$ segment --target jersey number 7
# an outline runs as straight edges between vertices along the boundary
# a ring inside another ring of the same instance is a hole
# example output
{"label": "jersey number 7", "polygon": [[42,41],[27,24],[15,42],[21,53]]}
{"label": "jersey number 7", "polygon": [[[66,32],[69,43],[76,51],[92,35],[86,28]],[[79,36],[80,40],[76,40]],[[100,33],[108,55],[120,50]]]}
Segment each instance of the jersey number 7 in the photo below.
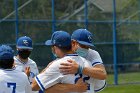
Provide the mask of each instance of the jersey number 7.
{"label": "jersey number 7", "polygon": [[7,83],[7,87],[10,88],[12,87],[13,88],[12,93],[17,93],[15,92],[16,88],[16,83]]}

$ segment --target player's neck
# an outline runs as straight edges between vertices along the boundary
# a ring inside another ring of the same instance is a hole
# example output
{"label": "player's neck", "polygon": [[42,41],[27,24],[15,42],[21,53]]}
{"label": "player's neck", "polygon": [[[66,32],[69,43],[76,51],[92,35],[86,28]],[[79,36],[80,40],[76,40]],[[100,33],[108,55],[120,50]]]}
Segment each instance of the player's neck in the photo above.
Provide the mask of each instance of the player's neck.
{"label": "player's neck", "polygon": [[73,54],[74,52],[70,50],[71,51],[65,52],[61,52],[61,54],[59,54],[59,58],[61,58],[67,55],[68,54]]}
{"label": "player's neck", "polygon": [[74,54],[74,52],[73,51],[69,51],[65,53],[65,55],[70,54]]}
{"label": "player's neck", "polygon": [[28,58],[25,59],[21,58],[18,54],[17,57],[21,62],[28,62]]}

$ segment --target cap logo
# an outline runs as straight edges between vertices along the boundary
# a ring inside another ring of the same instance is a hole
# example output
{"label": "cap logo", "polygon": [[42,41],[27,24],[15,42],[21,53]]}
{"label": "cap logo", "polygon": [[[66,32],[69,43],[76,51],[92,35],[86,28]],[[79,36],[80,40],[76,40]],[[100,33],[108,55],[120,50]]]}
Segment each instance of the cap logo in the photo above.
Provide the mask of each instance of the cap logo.
{"label": "cap logo", "polygon": [[23,42],[27,47],[28,45],[29,44],[27,40],[23,40]]}
{"label": "cap logo", "polygon": [[92,36],[90,34],[88,37],[89,42],[92,42]]}

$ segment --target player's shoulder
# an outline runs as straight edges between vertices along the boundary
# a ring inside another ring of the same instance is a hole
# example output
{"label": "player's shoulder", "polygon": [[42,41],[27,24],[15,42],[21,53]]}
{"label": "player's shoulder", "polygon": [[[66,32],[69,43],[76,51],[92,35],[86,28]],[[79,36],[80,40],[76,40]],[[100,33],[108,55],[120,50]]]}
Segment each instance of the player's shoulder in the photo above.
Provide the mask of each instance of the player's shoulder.
{"label": "player's shoulder", "polygon": [[16,69],[16,67],[12,69],[13,73],[17,73],[18,75],[22,74],[20,75],[24,74],[25,74],[25,73]]}
{"label": "player's shoulder", "polygon": [[2,69],[0,69],[0,74],[3,74],[4,70]]}
{"label": "player's shoulder", "polygon": [[26,76],[25,75],[25,73],[17,70],[16,68],[11,68],[13,69],[0,69],[0,73],[9,73],[10,74],[11,73],[17,75],[21,76],[20,75]]}
{"label": "player's shoulder", "polygon": [[53,61],[53,64],[60,64],[60,63],[65,61],[69,58],[65,57],[62,57],[64,58],[59,58]]}
{"label": "player's shoulder", "polygon": [[97,50],[89,49],[88,51],[88,55],[89,57],[93,57],[100,56],[99,52],[95,51]]}
{"label": "player's shoulder", "polygon": [[21,64],[20,60],[15,56],[14,57],[14,63],[17,64]]}
{"label": "player's shoulder", "polygon": [[64,57],[54,60],[53,63],[55,62],[60,63],[63,61],[65,61],[72,58],[69,57],[71,56],[64,56]]}
{"label": "player's shoulder", "polygon": [[31,64],[36,65],[36,62],[30,58],[28,58],[28,63]]}
{"label": "player's shoulder", "polygon": [[97,51],[93,49],[89,49],[88,52],[94,54],[99,54],[98,51]]}
{"label": "player's shoulder", "polygon": [[88,61],[83,57],[79,56],[78,57],[77,55],[78,60]]}
{"label": "player's shoulder", "polygon": [[20,71],[16,69],[15,70],[14,68],[13,73],[16,73],[16,76],[20,76],[22,78],[27,78],[27,75],[23,72]]}
{"label": "player's shoulder", "polygon": [[53,61],[49,67],[49,68],[52,67],[50,68],[54,67],[52,68],[58,68],[62,62],[67,62],[68,58],[69,59],[71,58],[66,56],[62,58],[57,58],[57,59]]}

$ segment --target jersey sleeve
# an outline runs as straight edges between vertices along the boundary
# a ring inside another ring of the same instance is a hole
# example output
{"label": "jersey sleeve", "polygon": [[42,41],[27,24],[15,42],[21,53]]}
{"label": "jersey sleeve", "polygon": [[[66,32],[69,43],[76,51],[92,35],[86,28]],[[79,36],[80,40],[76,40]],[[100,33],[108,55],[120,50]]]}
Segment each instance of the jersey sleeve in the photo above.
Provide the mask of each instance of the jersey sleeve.
{"label": "jersey sleeve", "polygon": [[87,58],[86,59],[90,61],[93,67],[94,66],[98,64],[103,64],[103,62],[101,58],[99,53],[97,51],[90,49],[89,48],[89,53]]}
{"label": "jersey sleeve", "polygon": [[94,90],[95,92],[99,92],[103,90],[106,86],[107,85],[106,80],[102,80],[94,79]]}
{"label": "jersey sleeve", "polygon": [[42,91],[43,91],[48,88],[60,82],[61,82],[61,78],[64,76],[60,73],[59,68],[60,63],[58,62],[53,62],[44,72],[36,76],[35,79],[39,86]]}

